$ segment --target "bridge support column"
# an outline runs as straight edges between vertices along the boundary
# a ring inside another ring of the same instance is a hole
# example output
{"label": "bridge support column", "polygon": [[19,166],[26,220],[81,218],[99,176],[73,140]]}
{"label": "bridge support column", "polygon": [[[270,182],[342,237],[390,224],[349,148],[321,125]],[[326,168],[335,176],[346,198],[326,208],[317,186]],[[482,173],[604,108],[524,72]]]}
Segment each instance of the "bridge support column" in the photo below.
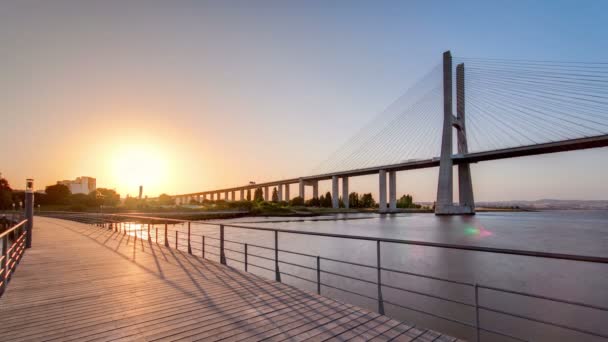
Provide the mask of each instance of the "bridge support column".
{"label": "bridge support column", "polygon": [[379,212],[381,213],[385,213],[387,209],[386,184],[386,171],[384,170],[380,170],[379,173]]}
{"label": "bridge support column", "polygon": [[[466,133],[465,116],[465,81],[464,64],[459,64],[456,68],[456,88],[457,98],[456,100],[457,118],[456,122],[457,132],[458,154],[468,154],[468,145]],[[460,206],[468,209],[470,214],[475,214],[475,208],[470,166],[470,164],[458,164],[459,201]]]}
{"label": "bridge support column", "polygon": [[244,191],[244,189],[241,189],[240,192],[240,200],[243,201],[245,200]]}
{"label": "bridge support column", "polygon": [[280,184],[277,186],[278,200],[279,202],[283,201],[283,186],[284,185]]}
{"label": "bridge support column", "polygon": [[457,136],[459,153],[467,153],[467,148],[465,124],[464,117],[464,64],[459,65],[457,69],[457,111],[458,117],[454,117],[452,110],[452,58],[449,51],[443,54],[443,86],[444,108],[444,118],[439,172],[439,176],[435,214],[443,215],[474,214],[474,204],[470,168],[468,164],[464,165],[462,172],[459,166],[459,184],[461,192],[459,196],[460,201],[459,205],[454,205],[453,200],[453,161],[452,157],[453,149],[452,143],[453,135],[453,128],[456,128],[458,132]]}
{"label": "bridge support column", "polygon": [[265,201],[269,201],[270,199],[269,188],[268,186],[264,188],[264,199]]}
{"label": "bridge support column", "polygon": [[338,176],[333,175],[335,176],[332,176],[332,208],[336,209],[339,208],[339,189]]}
{"label": "bridge support column", "polygon": [[236,201],[235,192],[236,191],[231,191],[231,201]]}
{"label": "bridge support column", "polygon": [[290,196],[290,184],[286,184],[284,185],[285,187],[285,200],[288,201],[291,199]]}
{"label": "bridge support column", "polygon": [[298,196],[302,198],[303,199],[305,199],[305,185],[303,179],[299,179],[299,192]]}
{"label": "bridge support column", "polygon": [[397,203],[396,188],[396,171],[389,171],[389,211],[392,212],[396,212],[397,210],[396,201]]}
{"label": "bridge support column", "polygon": [[312,184],[313,189],[313,193],[312,197],[315,198],[319,198],[318,187],[318,181],[313,181]]}
{"label": "bridge support column", "polygon": [[349,207],[349,188],[348,177],[344,176],[346,177],[342,177],[342,200],[345,208],[348,209]]}
{"label": "bridge support column", "polygon": [[229,201],[229,192],[227,191],[225,191],[224,195],[224,199],[226,202]]}

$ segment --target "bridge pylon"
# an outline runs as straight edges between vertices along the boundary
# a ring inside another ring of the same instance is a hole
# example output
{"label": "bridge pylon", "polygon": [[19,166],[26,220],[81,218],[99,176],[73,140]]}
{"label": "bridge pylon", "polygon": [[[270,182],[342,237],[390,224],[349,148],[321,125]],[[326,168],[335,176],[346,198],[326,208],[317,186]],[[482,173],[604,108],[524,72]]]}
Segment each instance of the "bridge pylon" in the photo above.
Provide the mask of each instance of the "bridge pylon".
{"label": "bridge pylon", "polygon": [[437,199],[435,207],[435,215],[470,215],[475,214],[475,207],[470,168],[470,164],[458,164],[459,204],[454,204],[453,199],[453,129],[457,129],[457,147],[459,155],[468,153],[468,148],[465,121],[465,83],[464,64],[459,64],[456,69],[456,106],[457,116],[453,116],[452,61],[451,53],[448,51],[443,54],[443,83],[444,115],[438,184]]}

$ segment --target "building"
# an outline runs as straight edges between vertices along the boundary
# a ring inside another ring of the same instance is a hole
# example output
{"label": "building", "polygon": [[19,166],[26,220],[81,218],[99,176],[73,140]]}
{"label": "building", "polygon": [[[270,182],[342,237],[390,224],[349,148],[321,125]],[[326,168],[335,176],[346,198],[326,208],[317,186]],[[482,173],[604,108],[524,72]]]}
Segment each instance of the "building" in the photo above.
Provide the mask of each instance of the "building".
{"label": "building", "polygon": [[79,193],[84,194],[88,194],[96,189],[96,180],[95,178],[83,176],[84,177],[79,177],[74,180],[67,180],[59,181],[56,183],[65,185],[69,188],[72,194],[76,194]]}

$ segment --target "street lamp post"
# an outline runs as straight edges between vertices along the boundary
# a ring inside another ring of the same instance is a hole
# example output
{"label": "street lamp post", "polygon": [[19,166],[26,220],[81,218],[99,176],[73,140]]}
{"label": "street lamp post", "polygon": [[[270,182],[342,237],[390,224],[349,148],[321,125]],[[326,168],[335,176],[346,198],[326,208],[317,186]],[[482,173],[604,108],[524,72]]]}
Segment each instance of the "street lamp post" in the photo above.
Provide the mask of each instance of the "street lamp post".
{"label": "street lamp post", "polygon": [[34,201],[33,179],[26,179],[25,202],[25,216],[27,220],[26,229],[26,248],[31,248],[32,242],[33,217]]}

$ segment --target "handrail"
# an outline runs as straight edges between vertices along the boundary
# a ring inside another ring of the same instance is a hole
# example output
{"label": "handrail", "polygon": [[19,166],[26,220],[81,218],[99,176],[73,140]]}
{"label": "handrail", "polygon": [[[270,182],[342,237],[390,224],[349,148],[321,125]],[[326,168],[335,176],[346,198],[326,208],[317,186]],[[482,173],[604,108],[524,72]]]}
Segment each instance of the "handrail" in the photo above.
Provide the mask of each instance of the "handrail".
{"label": "handrail", "polygon": [[[252,227],[235,224],[205,223],[194,221],[141,216],[109,214],[110,215],[73,215],[67,219],[80,220],[104,227],[109,222],[109,229],[125,234],[129,232],[140,233],[142,240],[145,229],[129,229],[130,223],[112,221],[117,215],[124,218],[164,221],[164,245],[170,248],[167,222],[188,223],[188,239],[178,236],[179,230],[175,229],[175,237],[170,237],[178,250],[180,242],[183,251],[187,246],[189,255],[194,250],[202,252],[202,257],[208,254],[218,257],[221,264],[228,265],[227,261],[244,264],[246,273],[249,266],[275,273],[275,280],[280,281],[282,275],[317,284],[317,293],[321,295],[321,286],[377,301],[379,313],[384,314],[384,304],[388,304],[474,329],[477,334],[477,342],[481,339],[480,332],[490,333],[522,341],[520,331],[506,333],[481,325],[480,320],[481,311],[487,311],[534,323],[547,325],[577,333],[608,339],[608,335],[600,331],[591,331],[560,322],[550,321],[508,311],[486,305],[480,302],[479,290],[492,291],[533,298],[584,308],[608,312],[608,308],[596,305],[490,286],[404,271],[383,266],[380,259],[380,243],[395,243],[482,252],[608,264],[608,258],[579,255],[472,246],[464,246],[440,243],[336,234],[263,227]],[[278,245],[278,233],[305,235],[368,241],[376,241],[377,265],[371,265],[336,259],[281,249]],[[382,288],[401,291],[475,309],[475,322],[470,323],[440,314],[401,304],[392,300],[383,299]],[[382,281],[382,272],[397,273],[465,286],[472,291],[474,300],[470,302],[404,287]],[[226,227],[233,228],[274,232],[274,248],[225,239],[224,232]],[[364,279],[338,272],[320,268],[322,260],[377,270],[377,280]],[[321,280],[322,274],[358,281],[377,287],[378,292],[376,297],[327,283]],[[190,227],[193,222],[219,227],[219,237],[191,234]],[[316,258],[316,268],[289,261],[279,260],[279,252],[306,257]],[[300,275],[286,272],[279,269],[279,264],[292,266],[316,272],[316,279],[312,280]],[[272,257],[251,253],[247,247],[258,247],[275,253]],[[200,249],[191,246],[191,236],[201,237]],[[243,246],[243,251],[225,247],[225,242]],[[251,263],[248,258],[258,258],[267,262],[263,265]],[[219,241],[219,246],[205,242],[205,238]],[[152,242],[149,222],[147,240]],[[228,253],[236,253],[243,256],[235,259],[233,254],[225,255]],[[206,250],[205,247],[217,249],[219,253]],[[156,243],[159,244],[156,226]],[[271,262],[275,265],[266,267]],[[180,241],[188,241],[187,245]]]}
{"label": "handrail", "polygon": [[[0,241],[2,249],[2,256],[0,259],[0,296],[4,294],[9,281],[24,253],[26,245],[26,232],[25,225],[28,220],[22,220],[1,234],[0,235]],[[9,241],[10,234],[13,233],[17,234],[18,229],[22,231],[12,240],[14,241]]]}
{"label": "handrail", "polygon": [[2,233],[0,235],[0,239],[4,238],[7,235],[21,227],[23,225],[27,223],[27,221],[28,220],[24,219]]}
{"label": "handrail", "polygon": [[172,222],[181,223],[195,222],[195,223],[219,227],[220,226],[243,229],[266,231],[294,234],[348,239],[389,243],[396,243],[420,246],[441,248],[502,254],[547,258],[608,264],[608,257],[604,257],[583,255],[524,250],[492,247],[462,245],[443,243],[412,240],[386,238],[354,235],[304,231],[288,229],[260,227],[254,227],[235,224],[226,224],[187,220],[165,218],[135,215],[121,214],[102,214],[102,215],[123,217]]}

